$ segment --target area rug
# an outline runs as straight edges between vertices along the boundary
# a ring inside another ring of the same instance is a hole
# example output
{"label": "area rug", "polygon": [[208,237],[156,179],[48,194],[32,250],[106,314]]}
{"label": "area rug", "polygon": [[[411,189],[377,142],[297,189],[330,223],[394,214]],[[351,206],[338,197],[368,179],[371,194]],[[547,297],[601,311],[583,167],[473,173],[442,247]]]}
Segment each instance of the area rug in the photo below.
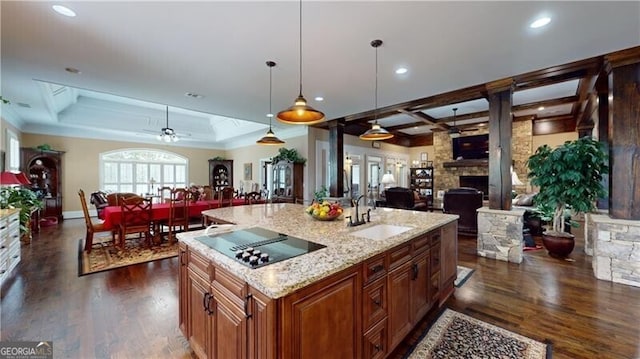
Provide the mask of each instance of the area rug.
{"label": "area rug", "polygon": [[84,244],[84,240],[79,240],[79,270],[78,275],[81,276],[136,264],[154,261],[174,257],[178,255],[178,243],[170,245],[166,241],[159,245],[148,246],[143,239],[134,238],[126,240],[124,249],[115,247],[109,237],[94,239],[94,244],[91,253],[87,254],[83,249]]}
{"label": "area rug", "polygon": [[477,358],[526,359],[551,359],[551,349],[550,345],[532,339],[476,319],[449,309],[446,309],[432,326],[410,354],[406,355],[406,359],[419,359],[436,358],[440,359]]}
{"label": "area rug", "polygon": [[455,287],[460,287],[468,280],[475,270],[467,267],[461,266],[457,266],[457,277],[455,281],[454,282]]}

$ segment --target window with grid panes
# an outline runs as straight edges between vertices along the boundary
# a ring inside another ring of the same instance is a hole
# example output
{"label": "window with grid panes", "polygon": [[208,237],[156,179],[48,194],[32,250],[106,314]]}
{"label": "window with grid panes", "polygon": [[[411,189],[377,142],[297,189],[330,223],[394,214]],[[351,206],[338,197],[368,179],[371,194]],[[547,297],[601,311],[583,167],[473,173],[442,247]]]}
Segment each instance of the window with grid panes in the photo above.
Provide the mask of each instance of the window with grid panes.
{"label": "window with grid panes", "polygon": [[188,158],[166,151],[151,149],[123,149],[100,154],[100,187],[103,191],[112,192],[130,192],[140,194],[156,194],[157,188],[165,186],[181,188],[187,187],[188,179]]}

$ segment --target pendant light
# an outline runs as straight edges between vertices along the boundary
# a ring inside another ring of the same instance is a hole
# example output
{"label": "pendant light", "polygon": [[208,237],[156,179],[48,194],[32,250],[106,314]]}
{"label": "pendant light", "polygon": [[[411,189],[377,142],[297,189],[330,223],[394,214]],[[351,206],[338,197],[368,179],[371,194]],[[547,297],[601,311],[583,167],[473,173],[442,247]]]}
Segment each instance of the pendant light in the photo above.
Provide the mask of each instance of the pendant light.
{"label": "pendant light", "polygon": [[161,129],[161,132],[157,137],[158,140],[164,142],[175,142],[179,141],[179,139],[176,134],[174,130],[170,128],[168,123],[169,121],[168,106],[166,106],[166,127]]}
{"label": "pendant light", "polygon": [[461,133],[461,130],[457,127],[456,126],[456,110],[457,112],[458,108],[453,108],[454,115],[453,116],[453,126],[449,128],[448,133],[451,138],[456,138],[460,137]]}
{"label": "pendant light", "polygon": [[282,111],[277,114],[277,119],[283,123],[294,124],[312,125],[321,122],[325,119],[325,115],[321,112],[308,105],[302,94],[302,0],[300,0],[299,36],[300,45],[299,54],[299,72],[300,70],[299,79],[299,94],[294,103],[294,105]]}
{"label": "pendant light", "polygon": [[364,133],[359,136],[360,139],[373,141],[378,140],[385,140],[394,137],[394,135],[390,133],[385,129],[380,126],[377,122],[378,102],[377,98],[378,94],[378,48],[383,44],[382,40],[373,40],[370,44],[375,50],[375,103],[374,118],[374,122],[371,128]]}
{"label": "pendant light", "polygon": [[272,125],[271,120],[273,116],[272,111],[272,68],[277,64],[272,61],[267,61],[266,64],[269,68],[269,112],[266,117],[269,117],[269,129],[264,137],[255,142],[258,144],[263,145],[275,145],[284,144],[285,142],[276,137],[272,130]]}

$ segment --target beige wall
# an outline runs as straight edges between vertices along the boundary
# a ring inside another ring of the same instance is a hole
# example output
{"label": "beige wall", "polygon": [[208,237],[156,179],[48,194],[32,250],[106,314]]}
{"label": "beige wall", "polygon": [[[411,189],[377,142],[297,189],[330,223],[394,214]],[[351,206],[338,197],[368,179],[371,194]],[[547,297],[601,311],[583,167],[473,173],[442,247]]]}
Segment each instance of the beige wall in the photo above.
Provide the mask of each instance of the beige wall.
{"label": "beige wall", "polygon": [[208,159],[218,156],[226,156],[224,152],[209,150],[172,146],[113,141],[105,141],[90,139],[30,134],[24,133],[22,137],[22,147],[34,147],[47,143],[56,151],[65,151],[62,160],[62,174],[63,212],[72,211],[80,211],[81,207],[77,195],[77,190],[82,189],[88,194],[99,189],[99,155],[103,152],[131,148],[142,148],[159,149],[172,152],[189,158],[189,166],[188,181],[205,184],[209,183],[208,170]]}
{"label": "beige wall", "polygon": [[566,141],[572,141],[578,139],[578,132],[565,132],[563,133],[547,135],[540,135],[532,137],[532,149],[534,153],[538,147],[546,144],[553,148],[558,146],[562,144]]}

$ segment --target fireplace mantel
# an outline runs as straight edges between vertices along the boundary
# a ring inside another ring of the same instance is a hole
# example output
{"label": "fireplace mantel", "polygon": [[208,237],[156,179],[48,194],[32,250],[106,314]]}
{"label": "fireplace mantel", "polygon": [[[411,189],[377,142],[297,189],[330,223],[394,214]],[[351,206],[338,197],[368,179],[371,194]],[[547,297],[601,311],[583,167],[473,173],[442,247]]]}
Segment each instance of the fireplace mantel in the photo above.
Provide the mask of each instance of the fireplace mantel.
{"label": "fireplace mantel", "polygon": [[443,165],[445,168],[466,167],[488,167],[489,162],[488,159],[462,159],[464,160],[460,160],[449,162],[444,162]]}

